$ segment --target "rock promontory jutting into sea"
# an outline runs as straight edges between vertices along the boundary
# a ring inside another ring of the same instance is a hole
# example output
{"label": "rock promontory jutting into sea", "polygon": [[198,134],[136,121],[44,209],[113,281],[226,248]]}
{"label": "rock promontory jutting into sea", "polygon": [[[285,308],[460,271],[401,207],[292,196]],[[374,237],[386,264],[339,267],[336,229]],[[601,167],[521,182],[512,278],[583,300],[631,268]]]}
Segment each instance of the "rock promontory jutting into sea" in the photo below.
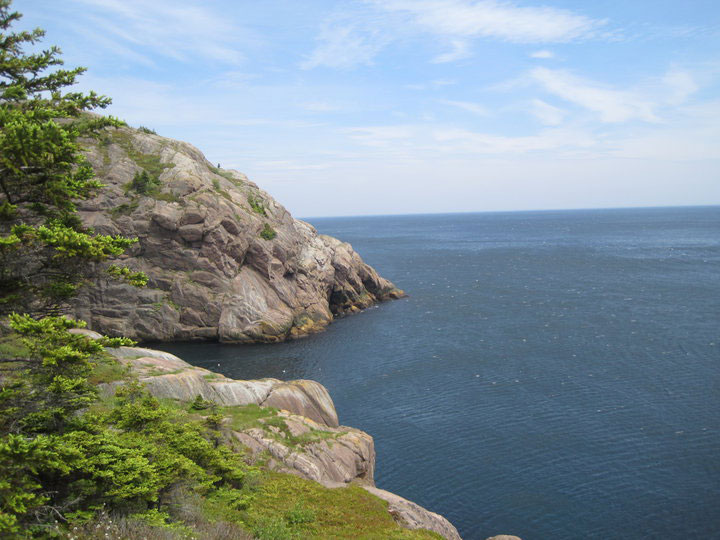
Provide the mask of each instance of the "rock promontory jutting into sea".
{"label": "rock promontory jutting into sea", "polygon": [[96,198],[79,203],[80,217],[98,233],[138,237],[138,243],[125,255],[127,265],[145,272],[149,278],[148,287],[141,289],[115,282],[100,281],[74,303],[74,314],[96,331],[143,340],[217,340],[225,342],[276,342],[322,330],[335,317],[362,309],[380,301],[401,297],[404,293],[362,261],[349,244],[319,233],[309,224],[293,218],[287,210],[240,172],[213,167],[198,149],[186,143],[162,137],[146,129],[110,128],[97,139],[84,141],[87,155],[104,187]]}

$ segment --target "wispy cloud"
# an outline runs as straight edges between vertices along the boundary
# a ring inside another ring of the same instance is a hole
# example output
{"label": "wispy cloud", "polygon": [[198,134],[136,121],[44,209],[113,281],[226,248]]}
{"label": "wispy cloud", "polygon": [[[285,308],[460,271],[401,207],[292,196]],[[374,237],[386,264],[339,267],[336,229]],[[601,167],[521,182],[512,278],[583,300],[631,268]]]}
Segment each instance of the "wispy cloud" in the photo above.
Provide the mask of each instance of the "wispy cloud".
{"label": "wispy cloud", "polygon": [[432,63],[448,63],[472,56],[472,42],[477,39],[491,39],[515,43],[563,43],[597,36],[607,21],[594,19],[563,9],[547,7],[525,7],[493,0],[364,0],[364,5],[374,10],[372,15],[365,11],[338,12],[326,20],[317,38],[317,46],[300,66],[306,69],[318,67],[350,68],[360,65],[371,65],[375,56],[390,44],[399,40],[430,34],[450,45],[450,49],[431,58]]}
{"label": "wispy cloud", "polygon": [[530,71],[530,76],[548,92],[598,114],[602,122],[612,123],[621,122],[637,119],[649,122],[656,122],[660,120],[655,112],[656,104],[651,100],[636,92],[614,89],[583,78],[578,77],[564,70],[553,70],[545,68],[537,68]]}
{"label": "wispy cloud", "polygon": [[452,40],[452,50],[441,54],[432,59],[432,63],[444,63],[451,62],[472,56],[471,55],[469,44],[463,40]]}
{"label": "wispy cloud", "polygon": [[663,76],[645,81],[640,85],[633,87],[620,89],[575,75],[567,71],[544,68],[536,68],[530,71],[530,79],[541,86],[547,92],[568,102],[573,103],[598,115],[601,122],[608,123],[618,123],[636,120],[654,123],[662,121],[661,111],[684,104],[689,96],[698,90],[698,86],[690,72],[677,69],[670,70]]}
{"label": "wispy cloud", "polygon": [[326,22],[317,39],[317,46],[311,53],[300,65],[304,69],[309,69],[317,67],[344,68],[350,68],[359,65],[370,65],[376,55],[390,40],[389,36],[384,36],[381,32],[353,23],[335,18],[332,18]]}
{"label": "wispy cloud", "polygon": [[550,59],[555,57],[553,56],[555,56],[553,52],[549,50],[544,49],[542,50],[535,51],[530,54],[531,59],[532,58],[541,59]]}
{"label": "wispy cloud", "polygon": [[441,103],[462,109],[477,115],[484,116],[488,116],[489,112],[487,108],[482,105],[477,103],[461,101],[445,100],[440,100]]}
{"label": "wispy cloud", "polygon": [[549,104],[539,99],[533,99],[531,102],[531,112],[543,125],[556,126],[561,124],[566,114],[566,112],[559,108]]}
{"label": "wispy cloud", "polygon": [[605,21],[597,20],[562,9],[547,7],[526,7],[518,6],[513,3],[487,0],[370,0],[371,3],[385,10],[406,13],[418,24],[433,33],[446,36],[493,38],[516,43],[539,43],[568,42],[579,38],[591,36],[597,29],[604,25]]}
{"label": "wispy cloud", "polygon": [[70,0],[75,3],[84,5],[89,12],[84,15],[96,30],[103,33],[106,42],[110,40],[116,42],[115,49],[121,51],[140,49],[145,57],[154,54],[180,61],[202,58],[232,64],[240,62],[243,58],[238,42],[238,36],[243,34],[237,26],[202,3],[184,4],[168,0],[154,0],[150,2],[139,0]]}
{"label": "wispy cloud", "polygon": [[308,111],[313,112],[335,112],[341,110],[340,106],[336,104],[320,101],[315,101],[313,102],[308,102],[301,104],[302,108]]}

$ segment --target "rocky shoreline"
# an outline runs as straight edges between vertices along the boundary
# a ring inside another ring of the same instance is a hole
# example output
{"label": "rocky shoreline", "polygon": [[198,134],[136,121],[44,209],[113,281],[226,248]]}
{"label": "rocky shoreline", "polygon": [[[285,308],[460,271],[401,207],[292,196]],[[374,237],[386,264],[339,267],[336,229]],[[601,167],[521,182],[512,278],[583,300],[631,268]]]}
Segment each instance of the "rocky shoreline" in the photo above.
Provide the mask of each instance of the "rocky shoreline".
{"label": "rocky shoreline", "polygon": [[[317,382],[308,380],[282,381],[276,379],[234,380],[217,373],[191,365],[171,353],[138,347],[121,347],[106,350],[129,370],[129,374],[143,384],[152,395],[159,398],[190,402],[198,397],[224,407],[257,405],[271,412],[252,427],[233,429],[231,412],[224,420],[237,440],[247,448],[251,459],[266,459],[264,467],[274,471],[292,474],[317,482],[326,487],[340,489],[349,485],[357,485],[388,503],[388,511],[396,522],[404,528],[430,530],[449,540],[462,540],[457,529],[445,518],[393,493],[377,488],[374,481],[375,459],[374,441],[370,435],[358,429],[340,425],[333,401],[325,388]],[[100,392],[107,397],[123,382],[101,384]],[[72,331],[94,338],[101,337],[95,332],[83,329]]]}

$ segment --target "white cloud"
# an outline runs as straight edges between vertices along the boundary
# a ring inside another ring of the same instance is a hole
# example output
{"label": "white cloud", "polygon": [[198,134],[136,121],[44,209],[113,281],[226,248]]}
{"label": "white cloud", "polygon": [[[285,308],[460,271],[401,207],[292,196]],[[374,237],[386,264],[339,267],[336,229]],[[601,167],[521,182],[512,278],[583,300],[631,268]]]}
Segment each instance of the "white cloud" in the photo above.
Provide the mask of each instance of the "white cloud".
{"label": "white cloud", "polygon": [[310,55],[299,65],[304,69],[309,69],[317,67],[350,68],[360,65],[371,65],[374,57],[386,44],[389,40],[376,31],[363,29],[357,25],[332,20],[327,22],[317,39],[318,45]]}
{"label": "white cloud", "polygon": [[[418,34],[430,34],[441,37],[452,48],[430,59],[434,63],[446,63],[470,57],[472,40],[483,38],[518,43],[563,43],[598,36],[598,31],[607,21],[593,19],[567,10],[548,7],[522,7],[512,3],[493,0],[365,0],[364,5],[376,9],[372,14],[359,10],[337,13],[327,19],[317,39],[318,45],[300,66],[306,69],[318,67],[351,68],[360,65],[370,65],[377,54],[391,43]],[[544,54],[552,54],[547,51],[540,51]]]}
{"label": "white cloud", "polygon": [[635,92],[612,89],[594,82],[573,75],[563,70],[553,70],[545,68],[535,68],[529,74],[534,80],[542,85],[546,91],[568,101],[599,114],[601,121],[609,123],[623,122],[636,119],[651,122],[660,121],[654,111],[656,104],[651,100]]}
{"label": "white cloud", "polygon": [[398,125],[394,126],[369,126],[348,128],[341,131],[348,135],[353,139],[366,146],[383,147],[390,143],[396,144],[400,141],[409,141],[415,137],[416,127],[408,125]]}
{"label": "white cloud", "polygon": [[482,105],[477,103],[461,101],[444,100],[440,100],[440,102],[449,105],[456,107],[481,116],[489,116],[489,111]]}
{"label": "white cloud", "polygon": [[271,171],[287,171],[324,170],[330,168],[332,165],[328,163],[301,163],[293,161],[283,160],[272,160],[270,161],[260,161],[253,163],[254,167]]}
{"label": "white cloud", "polygon": [[588,132],[577,129],[546,129],[532,135],[524,136],[506,136],[475,131],[437,124],[398,125],[358,127],[342,131],[356,142],[364,146],[395,152],[410,160],[428,161],[430,155],[452,155],[475,159],[480,154],[491,156],[512,154],[517,155],[540,152],[552,152],[557,155],[572,154],[590,149],[598,145],[595,137]]}
{"label": "white cloud", "polygon": [[181,61],[188,61],[192,58],[203,58],[233,64],[240,62],[243,58],[236,38],[244,33],[237,25],[201,5],[182,5],[169,0],[154,0],[150,2],[138,0],[71,0],[76,3],[83,4],[88,11],[85,15],[91,25],[96,31],[88,30],[88,34],[100,32],[108,39],[116,42],[115,50],[138,48],[145,54],[152,53]]}
{"label": "white cloud", "polygon": [[341,108],[337,105],[325,102],[306,102],[301,105],[303,109],[313,112],[332,112],[339,111]]}
{"label": "white cloud", "polygon": [[662,122],[662,113],[672,113],[672,108],[683,104],[699,88],[692,75],[686,71],[674,69],[661,76],[644,80],[642,84],[624,89],[618,89],[602,83],[577,76],[567,71],[544,68],[536,68],[530,71],[530,80],[540,84],[547,92],[599,115],[601,122],[608,123],[619,123],[637,120],[653,123]]}
{"label": "white cloud", "polygon": [[561,109],[545,102],[539,99],[533,99],[531,102],[531,112],[543,125],[556,126],[562,123],[566,113]]}
{"label": "white cloud", "polygon": [[447,63],[466,58],[471,56],[467,42],[463,40],[452,40],[452,50],[439,55],[432,59],[432,63]]}
{"label": "white cloud", "polygon": [[670,94],[667,99],[668,103],[673,105],[682,104],[692,94],[698,90],[698,86],[692,76],[687,71],[671,70],[664,76],[663,81],[670,91]]}
{"label": "white cloud", "polygon": [[555,54],[552,51],[548,50],[538,50],[538,51],[531,52],[530,57],[538,59],[549,59],[554,58]]}
{"label": "white cloud", "polygon": [[577,130],[549,129],[533,135],[512,137],[476,132],[460,129],[451,128],[434,130],[432,134],[437,142],[447,144],[446,149],[454,152],[492,154],[520,154],[543,151],[551,151],[560,154],[564,151],[571,151],[590,148],[596,145],[594,137],[587,133]]}
{"label": "white cloud", "polygon": [[370,0],[373,5],[385,10],[404,13],[411,16],[414,21],[432,33],[446,36],[494,38],[517,43],[539,43],[566,42],[592,35],[605,21],[596,20],[562,9],[547,7],[521,7],[511,3],[492,0]]}

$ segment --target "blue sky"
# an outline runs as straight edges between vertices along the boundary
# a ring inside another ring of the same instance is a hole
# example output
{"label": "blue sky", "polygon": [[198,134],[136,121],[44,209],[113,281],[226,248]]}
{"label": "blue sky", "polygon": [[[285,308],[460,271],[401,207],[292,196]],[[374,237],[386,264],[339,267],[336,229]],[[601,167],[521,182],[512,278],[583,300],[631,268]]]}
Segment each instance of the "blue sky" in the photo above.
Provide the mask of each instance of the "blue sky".
{"label": "blue sky", "polygon": [[46,28],[45,45],[59,44],[67,64],[89,67],[79,86],[112,96],[112,114],[198,146],[212,162],[242,171],[298,216],[309,216],[703,204],[720,204],[720,1],[602,0],[591,1],[397,0],[316,1],[280,0],[247,1],[141,0],[15,0],[14,7],[25,15],[21,26]]}

